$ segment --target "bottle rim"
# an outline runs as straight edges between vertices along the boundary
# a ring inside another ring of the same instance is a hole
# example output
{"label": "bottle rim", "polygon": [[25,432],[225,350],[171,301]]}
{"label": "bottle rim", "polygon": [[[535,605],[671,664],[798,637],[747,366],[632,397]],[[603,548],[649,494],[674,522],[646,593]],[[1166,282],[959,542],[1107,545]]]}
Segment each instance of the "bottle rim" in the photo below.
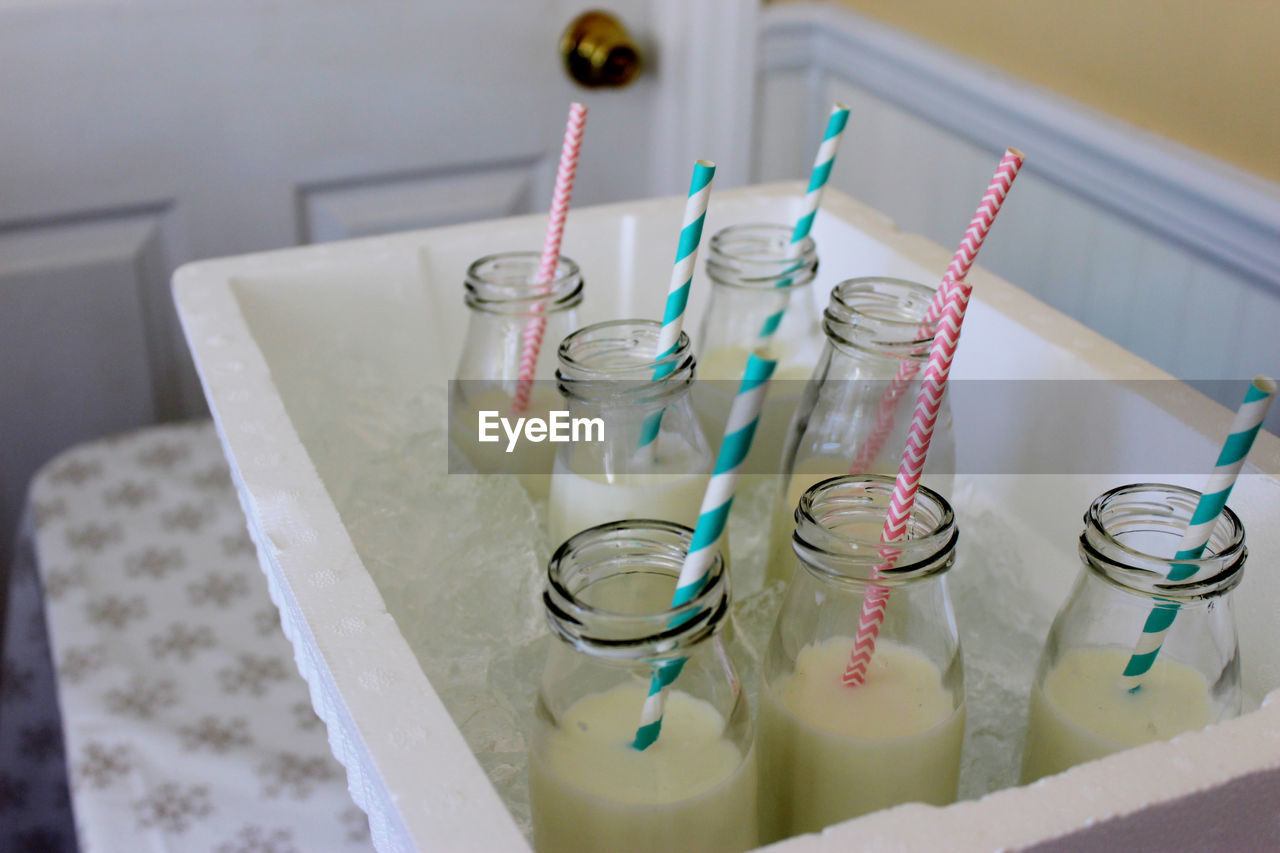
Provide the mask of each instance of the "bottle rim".
{"label": "bottle rim", "polygon": [[846,352],[851,350],[920,363],[927,361],[936,329],[936,322],[924,323],[923,319],[936,291],[933,287],[904,279],[884,276],[872,276],[847,279],[840,282],[833,288],[824,316],[823,328],[830,343]]}
{"label": "bottle rim", "polygon": [[959,535],[953,508],[941,494],[925,486],[918,487],[905,538],[888,544],[880,540],[880,532],[894,492],[895,478],[879,475],[846,475],[826,479],[809,488],[802,496],[795,511],[796,526],[792,538],[793,549],[805,569],[821,579],[856,586],[874,585],[890,587],[912,583],[944,573],[954,565]]}
{"label": "bottle rim", "polygon": [[1106,581],[1134,593],[1155,598],[1190,601],[1218,596],[1232,589],[1241,581],[1247,553],[1243,523],[1230,507],[1224,507],[1216,522],[1203,556],[1193,559],[1151,553],[1125,541],[1130,533],[1164,534],[1175,552],[1202,493],[1186,487],[1160,483],[1137,483],[1114,487],[1093,500],[1084,516],[1084,528],[1079,541],[1079,550],[1083,563]]}
{"label": "bottle rim", "polygon": [[655,355],[662,326],[662,322],[645,319],[620,319],[606,321],[581,328],[564,338],[556,351],[560,366],[556,372],[557,387],[565,398],[597,403],[616,402],[647,402],[662,399],[687,389],[695,377],[696,361],[689,336],[682,331],[674,348],[660,358]]}
{"label": "bottle rim", "polygon": [[543,600],[551,632],[577,649],[605,659],[662,661],[687,655],[689,648],[723,630],[730,602],[730,580],[720,553],[715,554],[700,589],[682,604],[641,612],[622,612],[589,603],[582,595],[593,585],[617,576],[656,575],[655,581],[675,588],[694,531],[677,523],[653,519],[628,519],[590,527],[562,543],[549,560]]}
{"label": "bottle rim", "polygon": [[580,269],[575,261],[564,255],[559,256],[553,279],[542,285],[535,280],[541,264],[541,253],[529,251],[514,251],[487,255],[468,265],[464,280],[465,302],[469,308],[488,313],[514,315],[545,314],[567,310],[578,306],[582,302],[583,284]]}
{"label": "bottle rim", "polygon": [[722,228],[711,237],[705,266],[707,274],[714,284],[749,290],[774,290],[786,292],[810,284],[816,276],[818,261],[815,241],[808,235],[796,242],[792,241],[793,227],[769,223],[743,223]]}

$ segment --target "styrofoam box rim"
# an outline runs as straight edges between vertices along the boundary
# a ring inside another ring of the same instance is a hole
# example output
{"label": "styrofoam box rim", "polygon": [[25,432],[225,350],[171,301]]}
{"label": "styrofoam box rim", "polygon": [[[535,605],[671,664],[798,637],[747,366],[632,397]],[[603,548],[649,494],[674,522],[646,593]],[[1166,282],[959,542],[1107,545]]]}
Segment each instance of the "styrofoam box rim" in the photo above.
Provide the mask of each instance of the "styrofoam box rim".
{"label": "styrofoam box rim", "polygon": [[[172,283],[180,316],[274,600],[336,757],[346,766],[352,798],[369,814],[375,844],[381,852],[438,849],[527,849],[524,839],[426,678],[368,574],[292,424],[232,289],[236,277],[321,271],[338,260],[382,257],[415,249],[426,236],[467,235],[502,224],[541,227],[541,216],[519,218],[199,262],[179,268]],[[1064,835],[1093,823],[1194,794],[1252,773],[1280,769],[1280,690],[1253,713],[1177,739],[1124,752],[1027,786],[942,808],[910,804],[833,826],[819,836],[801,836],[769,848],[792,851],[840,849],[875,838],[891,840],[894,849],[934,849],[944,837],[952,850],[1015,848]],[[1106,379],[1169,379],[1168,375],[982,268],[973,269],[974,299],[1042,338],[1069,350]],[[838,218],[928,269],[944,269],[950,252],[918,236],[900,232],[890,220],[835,190],[825,191],[822,216]],[[1180,386],[1180,392],[1152,401],[1205,436],[1224,434],[1232,414],[1223,407]],[[574,210],[574,217],[610,217],[682,210],[683,198],[666,198]],[[717,205],[764,198],[795,199],[803,187],[790,181],[717,193]],[[1264,432],[1252,452],[1265,471],[1280,468],[1280,441]],[[1229,750],[1225,745],[1243,742],[1267,747]],[[1178,383],[1146,383],[1152,390]]]}

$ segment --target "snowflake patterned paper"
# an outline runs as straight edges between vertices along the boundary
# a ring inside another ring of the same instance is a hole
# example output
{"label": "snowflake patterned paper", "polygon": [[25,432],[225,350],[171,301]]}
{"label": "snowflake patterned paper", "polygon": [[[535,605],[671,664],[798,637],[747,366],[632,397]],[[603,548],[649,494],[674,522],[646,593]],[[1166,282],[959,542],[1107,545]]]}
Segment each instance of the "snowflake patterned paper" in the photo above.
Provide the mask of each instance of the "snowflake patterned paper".
{"label": "snowflake patterned paper", "polygon": [[[74,448],[48,464],[32,483],[26,536],[35,540],[25,595],[11,598],[3,696],[7,724],[0,732],[0,758],[54,769],[26,774],[0,773],[0,821],[56,799],[64,746],[81,851],[167,850],[218,853],[367,853],[371,848],[365,815],[350,802],[343,769],[334,761],[272,604],[211,423],[150,428]],[[0,837],[0,850],[74,850],[65,827],[28,824]],[[63,726],[56,724],[49,673],[37,665],[42,658],[52,659]],[[27,621],[35,626],[33,643],[15,635]]]}

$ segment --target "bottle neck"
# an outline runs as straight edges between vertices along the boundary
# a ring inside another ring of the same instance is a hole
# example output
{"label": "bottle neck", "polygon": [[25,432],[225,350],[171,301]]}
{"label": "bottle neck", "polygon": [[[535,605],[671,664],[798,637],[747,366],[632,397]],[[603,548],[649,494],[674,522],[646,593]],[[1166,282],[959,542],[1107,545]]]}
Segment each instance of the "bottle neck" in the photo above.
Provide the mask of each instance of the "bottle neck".
{"label": "bottle neck", "polygon": [[469,265],[464,282],[466,306],[481,315],[504,316],[526,316],[555,314],[576,308],[582,302],[583,282],[577,263],[561,255],[550,281],[538,281],[541,263],[540,254],[533,252],[510,252],[486,256]]}
{"label": "bottle neck", "polygon": [[954,565],[958,534],[954,514],[947,500],[931,489],[920,485],[903,539],[885,544],[881,536],[894,491],[895,478],[874,475],[836,477],[818,483],[803,494],[795,512],[796,525],[791,544],[806,572],[824,583],[847,587],[863,587],[873,581],[877,586],[894,587],[917,583],[940,576]]}
{"label": "bottle neck", "polygon": [[1095,576],[1136,595],[1188,603],[1222,596],[1240,583],[1247,554],[1242,523],[1230,508],[1223,508],[1202,556],[1177,559],[1185,531],[1200,498],[1200,492],[1174,485],[1147,483],[1117,487],[1098,497],[1086,512],[1079,547],[1082,560]]}
{"label": "bottle neck", "polygon": [[[576,308],[582,301],[583,283],[576,263],[561,255],[552,281],[538,284],[540,258],[536,252],[513,252],[480,258],[469,266],[465,280],[465,302],[470,310],[467,331],[455,374],[456,379],[501,385],[506,396],[514,394],[518,380],[528,375],[527,357],[530,353],[527,336],[536,319],[543,322],[541,342],[533,367],[533,375],[540,380],[549,380],[553,372],[555,347],[576,325]],[[547,387],[533,389],[534,396],[544,401],[555,400],[555,391]],[[456,388],[465,398],[482,393],[483,385],[475,385],[466,392]]]}
{"label": "bottle neck", "polygon": [[743,224],[723,228],[710,239],[706,269],[708,276],[714,284],[732,288],[770,293],[780,290],[795,290],[811,283],[815,277],[818,261],[814,240],[807,236],[793,243],[791,228],[772,224]]}
{"label": "bottle neck", "polygon": [[710,301],[697,336],[704,378],[737,380],[748,352],[769,339],[782,366],[812,367],[817,359],[816,311],[812,285],[818,262],[813,240],[808,237],[792,243],[792,227],[766,224],[747,224],[724,228],[711,238],[705,268],[712,285]]}
{"label": "bottle neck", "polygon": [[556,375],[559,390],[568,402],[600,407],[626,407],[648,408],[671,405],[675,399],[688,394],[695,375],[695,362],[689,337],[682,331],[673,351],[661,357],[657,357],[661,323],[649,320],[615,320],[588,326],[569,335],[561,342],[557,353],[559,365]]}
{"label": "bottle neck", "polygon": [[834,356],[865,362],[901,363],[906,362],[922,367],[927,360],[936,328],[936,322],[924,323],[924,317],[935,292],[933,288],[906,280],[887,278],[860,278],[843,281],[834,288],[824,315],[823,328]]}
{"label": "bottle neck", "polygon": [[716,635],[724,626],[730,599],[729,578],[721,557],[717,553],[698,591],[680,606],[670,606],[685,556],[693,539],[690,528],[659,520],[628,520],[591,527],[564,542],[549,561],[544,603],[550,627],[560,640],[589,657],[625,661],[657,662],[688,657],[694,647]]}

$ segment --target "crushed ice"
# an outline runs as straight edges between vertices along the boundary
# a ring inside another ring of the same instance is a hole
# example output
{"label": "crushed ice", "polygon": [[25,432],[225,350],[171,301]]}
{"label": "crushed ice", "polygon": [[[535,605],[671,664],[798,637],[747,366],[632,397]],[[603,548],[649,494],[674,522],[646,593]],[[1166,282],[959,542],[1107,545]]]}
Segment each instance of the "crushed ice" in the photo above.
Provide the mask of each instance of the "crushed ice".
{"label": "crushed ice", "polygon": [[[526,733],[530,729],[537,685],[550,639],[543,616],[541,593],[548,548],[542,506],[534,505],[513,476],[448,474],[447,405],[443,389],[432,389],[406,401],[371,380],[357,388],[346,418],[315,425],[304,439],[362,559],[420,664],[523,832],[529,834]],[[954,500],[962,536],[959,558],[949,577],[965,655],[968,722],[960,782],[960,799],[971,799],[1016,782],[1029,685],[1051,613],[1024,605],[1030,598],[1015,541],[999,511],[972,483],[961,480]],[[741,490],[730,525],[735,595],[733,643],[751,697],[784,588],[780,583],[761,589],[773,487],[764,477]]]}

